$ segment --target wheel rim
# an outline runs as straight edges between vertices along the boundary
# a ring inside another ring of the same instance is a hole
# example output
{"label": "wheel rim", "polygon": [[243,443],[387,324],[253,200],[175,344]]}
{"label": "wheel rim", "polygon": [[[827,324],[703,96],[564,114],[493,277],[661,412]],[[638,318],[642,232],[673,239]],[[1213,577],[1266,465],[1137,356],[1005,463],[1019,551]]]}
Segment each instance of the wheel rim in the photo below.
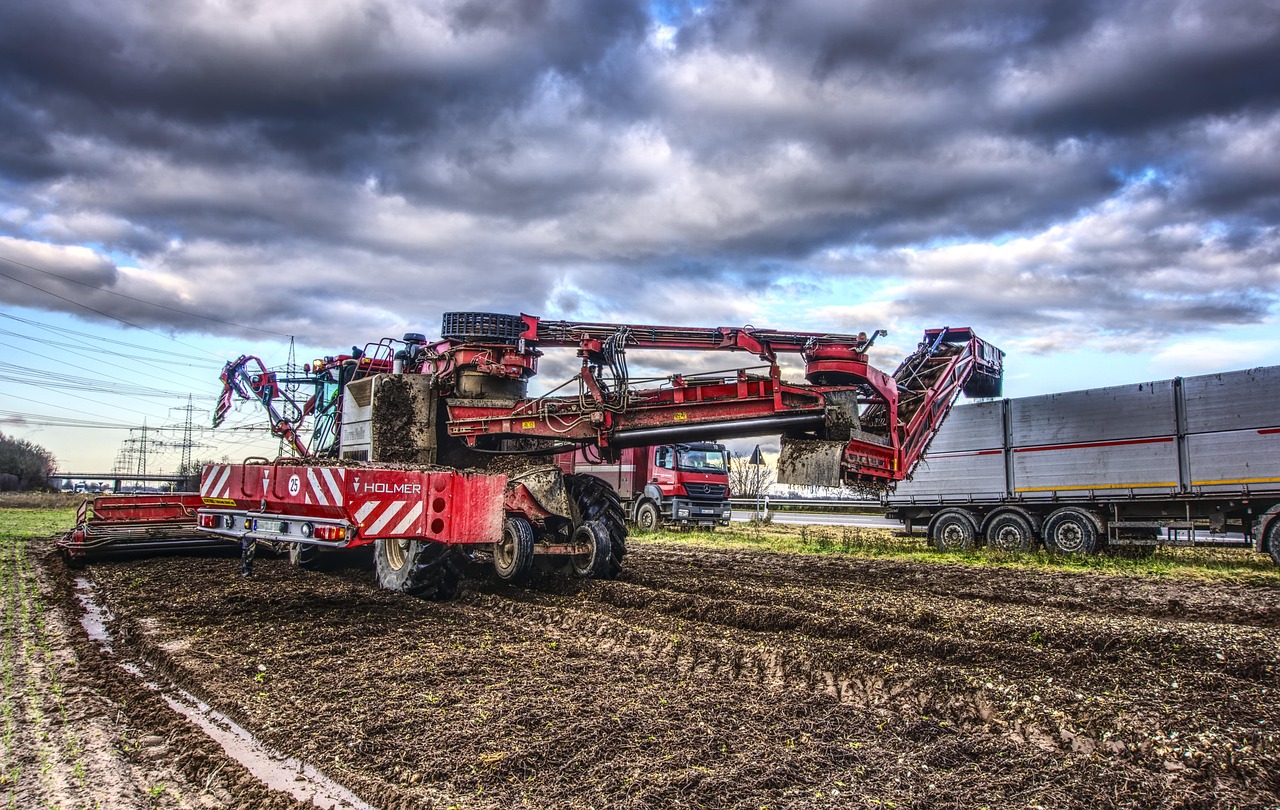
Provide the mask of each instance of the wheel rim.
{"label": "wheel rim", "polygon": [[574,554],[571,558],[575,569],[580,572],[590,570],[594,561],[596,549],[595,537],[588,527],[584,524],[576,529],[573,536],[574,543],[584,543],[588,545],[590,550],[585,553]]}
{"label": "wheel rim", "polygon": [[641,528],[648,530],[655,528],[656,524],[655,516],[652,509],[646,507],[641,510],[639,522]]}
{"label": "wheel rim", "polygon": [[950,522],[941,526],[940,536],[943,543],[947,548],[959,548],[964,546],[966,532],[961,524],[954,522]]}
{"label": "wheel rim", "polygon": [[1007,525],[999,528],[993,539],[995,547],[1005,550],[1011,550],[1019,548],[1022,543],[1022,536],[1020,531],[1016,527]]}
{"label": "wheel rim", "polygon": [[403,540],[390,540],[385,545],[387,562],[392,569],[399,570],[405,566],[407,560],[409,545],[413,541]]}
{"label": "wheel rim", "polygon": [[1080,525],[1072,521],[1066,521],[1056,529],[1054,536],[1055,545],[1064,552],[1074,553],[1082,551],[1084,547],[1084,533]]}
{"label": "wheel rim", "polygon": [[495,565],[500,571],[509,571],[513,569],[516,552],[516,541],[511,532],[504,529],[502,539],[496,544],[494,549]]}

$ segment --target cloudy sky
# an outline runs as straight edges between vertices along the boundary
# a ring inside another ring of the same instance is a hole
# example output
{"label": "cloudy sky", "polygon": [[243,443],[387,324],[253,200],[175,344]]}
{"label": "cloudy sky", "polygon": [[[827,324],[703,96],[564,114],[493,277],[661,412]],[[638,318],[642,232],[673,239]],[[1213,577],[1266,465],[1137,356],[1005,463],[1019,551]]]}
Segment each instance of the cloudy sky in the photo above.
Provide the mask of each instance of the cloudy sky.
{"label": "cloudy sky", "polygon": [[[329,352],[409,330],[437,333],[442,310],[525,312],[557,318],[852,331],[889,328],[877,360],[890,368],[928,326],[971,325],[1009,352],[1007,394],[1022,395],[1280,362],[1280,0],[821,0],[688,3],[609,0],[18,0],[0,5],[0,313],[0,429],[44,443],[69,467],[109,467],[125,432],[69,425],[72,420],[162,425],[189,394],[212,396],[220,361],[247,348],[282,363],[293,335],[300,355]],[[124,383],[175,395],[122,397]]]}

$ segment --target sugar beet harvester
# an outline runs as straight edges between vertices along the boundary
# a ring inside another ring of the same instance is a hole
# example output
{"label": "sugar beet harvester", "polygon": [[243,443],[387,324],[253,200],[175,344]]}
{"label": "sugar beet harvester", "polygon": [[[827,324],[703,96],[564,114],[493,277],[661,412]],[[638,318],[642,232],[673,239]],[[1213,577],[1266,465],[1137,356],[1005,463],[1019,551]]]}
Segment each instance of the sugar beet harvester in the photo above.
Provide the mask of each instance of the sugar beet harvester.
{"label": "sugar beet harvester", "polygon": [[[966,329],[932,329],[892,376],[870,366],[866,354],[877,336],[794,332],[744,327],[697,328],[549,321],[526,315],[446,313],[439,342],[413,333],[311,363],[298,378],[283,378],[249,355],[227,365],[215,426],[239,396],[263,404],[274,431],[292,447],[297,457],[208,465],[202,472],[197,522],[201,531],[241,542],[247,550],[259,542],[288,549],[293,563],[310,567],[321,550],[374,545],[378,581],[384,588],[444,599],[455,591],[460,561],[492,553],[494,571],[505,581],[526,578],[536,562],[587,577],[617,576],[626,552],[626,528],[618,497],[604,481],[588,474],[565,474],[551,462],[554,454],[587,448],[610,460],[626,447],[761,435],[783,435],[778,477],[782,483],[881,489],[908,476],[960,393],[986,398],[1000,394],[1003,353]],[[627,371],[628,350],[729,351],[753,353],[764,365],[721,372],[638,379]],[[526,388],[546,348],[574,349],[581,360],[579,373],[546,396],[528,397]],[[806,383],[786,383],[777,364],[781,353],[799,354],[804,364]],[[64,552],[77,556],[76,534],[103,536],[99,510],[63,541]],[[311,443],[302,440],[301,423],[313,419]]]}

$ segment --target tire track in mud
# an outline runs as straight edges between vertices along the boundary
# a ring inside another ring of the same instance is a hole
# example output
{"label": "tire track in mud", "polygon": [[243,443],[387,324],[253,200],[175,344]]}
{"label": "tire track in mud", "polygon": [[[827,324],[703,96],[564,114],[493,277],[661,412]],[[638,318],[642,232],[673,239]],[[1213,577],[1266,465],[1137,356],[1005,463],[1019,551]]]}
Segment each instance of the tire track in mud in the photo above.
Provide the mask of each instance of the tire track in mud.
{"label": "tire track in mud", "polygon": [[[131,645],[157,657],[182,686],[218,699],[218,708],[270,744],[312,762],[377,806],[546,807],[827,807],[892,801],[900,806],[1267,806],[1277,796],[1275,742],[1264,736],[1280,722],[1268,635],[1249,623],[1159,622],[1127,607],[1094,609],[1103,641],[1090,645],[1086,609],[1035,604],[1047,580],[1009,577],[1004,600],[946,596],[964,589],[948,566],[836,565],[807,558],[706,551],[692,554],[636,543],[621,581],[584,583],[540,578],[528,590],[471,581],[454,603],[427,603],[377,591],[365,572],[307,573],[265,558],[254,581],[239,580],[232,562],[189,559],[137,560],[94,570]],[[1231,673],[1236,647],[1263,667],[1252,681]],[[1095,578],[1066,578],[1070,599],[1086,603]]]}
{"label": "tire track in mud", "polygon": [[[587,594],[597,605],[618,610],[622,629],[601,626],[599,607],[577,611],[592,618],[577,628],[608,638],[625,632],[625,643],[601,646],[664,664],[677,673],[722,676],[772,688],[805,688],[860,708],[931,715],[967,731],[980,727],[1047,748],[1112,755],[1175,749],[1165,734],[1125,719],[1125,704],[1156,703],[1194,738],[1217,750],[1189,749],[1205,765],[1233,765],[1235,744],[1262,745],[1274,753],[1274,740],[1258,734],[1266,716],[1247,713],[1238,722],[1194,721],[1210,702],[1218,718],[1240,713],[1240,705],[1273,703],[1280,650],[1275,637],[1256,628],[1182,621],[1169,626],[1142,616],[1104,616],[1100,611],[1010,610],[1017,600],[996,602],[995,616],[975,615],[975,605],[946,606],[912,598],[896,612],[885,605],[894,590],[877,584],[878,595],[854,608],[870,617],[832,618],[841,601],[827,578],[817,588],[830,602],[810,594],[799,600],[775,586],[787,576],[774,576],[756,594],[735,579],[729,588],[681,579],[681,571],[657,583],[648,567],[643,583],[598,583]],[[672,641],[665,630],[635,629],[651,623],[653,612],[682,621],[683,640]],[[752,632],[757,639],[747,646],[731,639],[740,629]],[[1178,691],[1193,689],[1189,707],[1178,711]],[[805,613],[792,606],[802,601],[821,608]],[[731,589],[732,600],[713,595]],[[942,612],[964,613],[958,622]]]}

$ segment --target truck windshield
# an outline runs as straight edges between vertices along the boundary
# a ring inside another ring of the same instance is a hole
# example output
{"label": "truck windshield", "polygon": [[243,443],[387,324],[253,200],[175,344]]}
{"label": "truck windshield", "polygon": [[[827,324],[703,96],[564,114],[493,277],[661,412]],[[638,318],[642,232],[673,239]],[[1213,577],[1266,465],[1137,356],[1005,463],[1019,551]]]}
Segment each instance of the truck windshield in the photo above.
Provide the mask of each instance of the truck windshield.
{"label": "truck windshield", "polygon": [[682,449],[677,451],[677,468],[682,471],[704,473],[727,473],[727,468],[726,454],[724,450],[704,450]]}

